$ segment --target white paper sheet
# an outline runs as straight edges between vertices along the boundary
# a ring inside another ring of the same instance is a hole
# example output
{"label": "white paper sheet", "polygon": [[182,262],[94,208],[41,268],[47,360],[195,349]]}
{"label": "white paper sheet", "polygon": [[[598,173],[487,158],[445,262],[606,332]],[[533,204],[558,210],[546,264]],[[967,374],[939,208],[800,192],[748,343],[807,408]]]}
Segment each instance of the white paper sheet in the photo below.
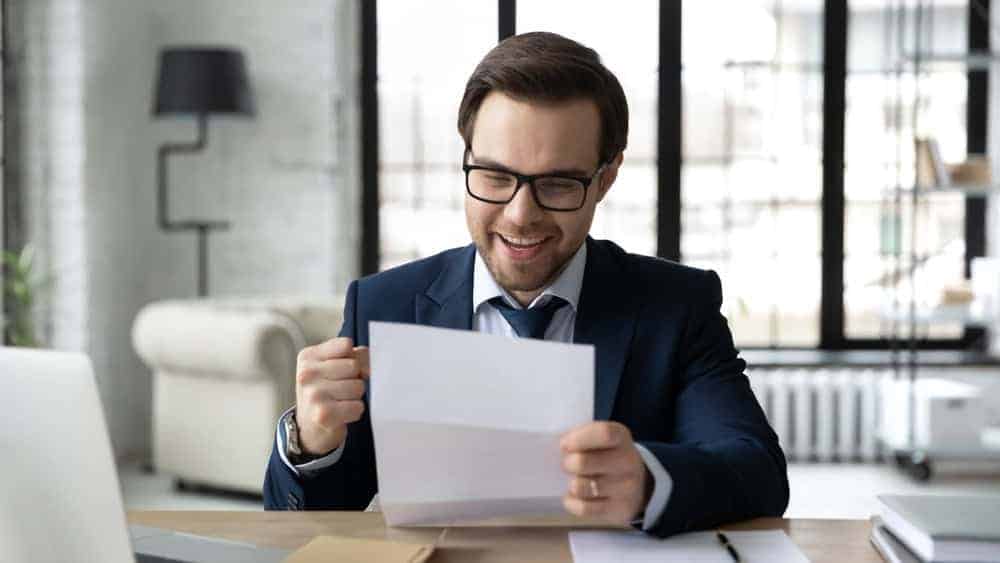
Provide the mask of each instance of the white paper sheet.
{"label": "white paper sheet", "polygon": [[[660,563],[672,561],[698,563],[732,563],[733,559],[719,541],[714,532],[696,532],[678,535],[663,540],[635,531],[578,531],[568,533],[574,563],[605,563],[610,562],[633,563]],[[808,563],[808,559],[782,530],[760,531],[726,531],[725,535],[739,553],[741,560],[746,563]]]}
{"label": "white paper sheet", "polygon": [[569,480],[562,470],[558,442],[563,432],[593,419],[594,399],[594,350],[592,346],[509,338],[464,331],[373,321],[369,326],[371,371],[370,404],[376,454],[380,506],[389,525],[435,525],[499,516],[564,513],[561,502]]}

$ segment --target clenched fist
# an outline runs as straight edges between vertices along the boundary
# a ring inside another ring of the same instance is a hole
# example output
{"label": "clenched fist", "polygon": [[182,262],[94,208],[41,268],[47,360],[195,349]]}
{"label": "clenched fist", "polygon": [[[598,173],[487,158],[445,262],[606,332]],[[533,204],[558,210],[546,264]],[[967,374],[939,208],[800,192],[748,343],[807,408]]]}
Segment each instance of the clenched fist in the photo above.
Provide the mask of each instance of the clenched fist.
{"label": "clenched fist", "polygon": [[368,347],[354,347],[351,338],[333,338],[322,343],[302,349],[298,355],[296,371],[296,422],[299,428],[300,445],[304,453],[312,455],[324,455],[338,448],[344,441],[347,430],[347,424],[359,420],[365,409],[362,398],[365,391],[365,380],[370,374]]}

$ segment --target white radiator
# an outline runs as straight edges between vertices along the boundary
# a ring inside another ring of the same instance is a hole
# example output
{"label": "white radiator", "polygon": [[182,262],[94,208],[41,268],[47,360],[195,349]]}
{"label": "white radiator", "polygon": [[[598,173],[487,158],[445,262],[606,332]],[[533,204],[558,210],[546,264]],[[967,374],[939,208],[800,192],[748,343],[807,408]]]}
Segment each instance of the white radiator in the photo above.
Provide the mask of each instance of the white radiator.
{"label": "white radiator", "polygon": [[789,461],[879,461],[883,456],[877,440],[877,428],[880,410],[880,380],[893,377],[891,369],[833,368],[760,368],[747,371],[751,386],[777,435]]}

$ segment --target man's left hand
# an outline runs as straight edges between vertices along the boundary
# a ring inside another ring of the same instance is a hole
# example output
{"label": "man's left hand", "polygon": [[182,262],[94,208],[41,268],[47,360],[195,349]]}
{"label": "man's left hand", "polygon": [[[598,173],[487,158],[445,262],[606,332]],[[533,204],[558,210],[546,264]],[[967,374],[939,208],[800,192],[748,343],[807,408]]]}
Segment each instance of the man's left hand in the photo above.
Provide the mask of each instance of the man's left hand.
{"label": "man's left hand", "polygon": [[578,516],[594,517],[616,524],[630,524],[644,509],[647,502],[647,482],[652,479],[634,444],[631,433],[627,427],[617,422],[599,421],[585,424],[567,432],[561,439],[562,467],[570,476],[568,491],[562,501],[567,511]]}

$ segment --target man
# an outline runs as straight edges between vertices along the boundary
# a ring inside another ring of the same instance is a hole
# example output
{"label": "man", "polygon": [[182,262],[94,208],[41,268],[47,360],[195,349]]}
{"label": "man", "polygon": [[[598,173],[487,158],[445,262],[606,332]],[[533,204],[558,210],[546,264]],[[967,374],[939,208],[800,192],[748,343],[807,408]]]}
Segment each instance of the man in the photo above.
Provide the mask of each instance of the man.
{"label": "man", "polygon": [[376,319],[591,344],[596,348],[595,421],[569,431],[561,440],[563,468],[567,474],[566,511],[632,525],[659,536],[760,516],[781,516],[789,498],[784,455],[751,390],[721,310],[721,288],[717,275],[658,259],[628,254],[612,243],[587,236],[597,206],[614,183],[626,146],[628,111],[622,87],[591,49],[552,33],[530,33],[506,39],[486,55],[469,79],[459,112],[458,129],[465,142],[466,218],[473,245],[455,249],[353,282],[349,287],[340,337],[303,350],[298,358],[295,407],[282,416],[263,489],[267,509],[363,509],[377,491],[373,442],[366,397],[368,322]]}

